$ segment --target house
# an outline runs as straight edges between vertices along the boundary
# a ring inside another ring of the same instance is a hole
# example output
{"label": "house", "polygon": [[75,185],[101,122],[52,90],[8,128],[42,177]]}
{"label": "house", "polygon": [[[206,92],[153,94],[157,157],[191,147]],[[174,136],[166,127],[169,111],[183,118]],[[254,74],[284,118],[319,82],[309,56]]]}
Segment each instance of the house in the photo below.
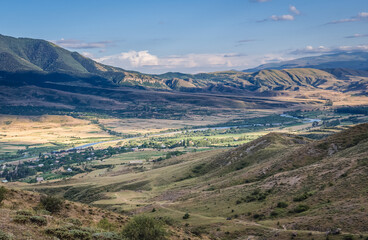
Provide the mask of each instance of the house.
{"label": "house", "polygon": [[5,179],[1,181],[3,182],[1,183],[7,183],[9,181]]}
{"label": "house", "polygon": [[71,172],[74,171],[70,168],[67,169],[68,172]]}
{"label": "house", "polygon": [[38,164],[38,167],[43,167],[45,165],[43,164]]}
{"label": "house", "polygon": [[129,161],[129,164],[143,164],[143,160],[131,160],[133,161]]}
{"label": "house", "polygon": [[37,177],[36,180],[37,182],[41,182],[45,180],[44,179],[43,177]]}

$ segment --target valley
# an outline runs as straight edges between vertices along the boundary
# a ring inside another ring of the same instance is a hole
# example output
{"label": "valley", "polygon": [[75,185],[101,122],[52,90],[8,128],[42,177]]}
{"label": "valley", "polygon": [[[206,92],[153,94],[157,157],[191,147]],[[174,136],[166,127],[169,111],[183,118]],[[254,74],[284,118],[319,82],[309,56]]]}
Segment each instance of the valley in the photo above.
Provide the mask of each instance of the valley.
{"label": "valley", "polygon": [[153,239],[212,239],[368,239],[367,170],[368,130],[368,72],[366,52],[348,52],[301,58],[286,62],[272,63],[242,71],[235,70],[190,74],[175,72],[160,74],[147,74],[106,65],[45,40],[0,36],[0,239],[36,239],[39,231],[43,239],[88,240],[146,240],[152,237],[140,237],[145,232],[135,220],[156,228],[159,237]]}

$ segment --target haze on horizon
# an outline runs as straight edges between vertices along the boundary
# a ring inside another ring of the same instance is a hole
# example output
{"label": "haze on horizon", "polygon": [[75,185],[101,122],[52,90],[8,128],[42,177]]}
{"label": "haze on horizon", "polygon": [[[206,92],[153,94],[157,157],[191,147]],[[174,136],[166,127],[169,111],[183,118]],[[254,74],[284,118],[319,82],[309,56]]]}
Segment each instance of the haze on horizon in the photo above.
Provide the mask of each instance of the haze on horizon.
{"label": "haze on horizon", "polygon": [[146,1],[80,0],[71,2],[38,0],[33,1],[17,0],[4,0],[2,4],[2,13],[0,17],[1,34],[12,36],[46,39],[70,50],[75,51],[102,63],[147,73],[161,73],[172,71],[191,73],[237,69],[242,70],[262,64],[307,56],[344,51],[367,51],[368,27],[368,0],[334,0],[333,2],[325,0],[230,0],[174,1],[164,0]]}

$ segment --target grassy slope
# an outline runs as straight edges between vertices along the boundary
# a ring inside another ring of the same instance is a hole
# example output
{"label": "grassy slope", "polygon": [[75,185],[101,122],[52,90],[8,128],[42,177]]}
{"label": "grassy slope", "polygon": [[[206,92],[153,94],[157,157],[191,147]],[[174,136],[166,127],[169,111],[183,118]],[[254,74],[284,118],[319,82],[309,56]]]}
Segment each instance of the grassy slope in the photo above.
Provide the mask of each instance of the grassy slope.
{"label": "grassy slope", "polygon": [[[64,203],[60,212],[52,214],[39,208],[40,195],[37,193],[19,190],[9,189],[6,198],[0,206],[0,230],[4,232],[14,240],[29,239],[56,239],[48,232],[57,232],[53,229],[60,229],[66,233],[70,234],[74,231],[82,231],[100,234],[106,232],[113,232],[118,234],[130,218],[126,215],[118,214],[110,211],[74,202],[67,201]],[[39,225],[31,223],[19,223],[14,220],[19,216],[20,211],[26,211],[35,216],[45,217],[47,220],[47,225]],[[184,239],[188,238],[195,239],[199,239],[189,233],[183,232],[185,231],[172,225],[166,226],[170,235],[170,239]],[[75,234],[74,237],[65,237],[60,239],[92,239],[82,234]],[[106,219],[110,224],[108,229],[98,224],[102,219]],[[101,238],[94,237],[93,239],[116,239],[114,238]]]}
{"label": "grassy slope", "polygon": [[[280,240],[294,231],[306,237],[309,230],[315,239],[323,238],[324,232],[331,228],[340,227],[343,232],[360,233],[366,234],[367,208],[365,198],[368,187],[366,182],[367,174],[368,124],[363,124],[331,136],[326,139],[312,142],[303,138],[287,134],[270,134],[230,151],[220,150],[188,154],[166,160],[154,165],[153,169],[147,166],[146,171],[137,171],[122,165],[110,171],[103,170],[63,182],[44,184],[36,186],[37,190],[61,194],[73,200],[84,201],[117,210],[140,212],[150,211],[154,207],[158,210],[156,214],[167,215],[188,224],[194,230],[200,226],[204,227],[204,231],[221,238],[232,238],[240,234],[261,234],[265,236],[279,232]],[[300,204],[309,206],[309,210],[299,213],[294,212]],[[192,216],[190,219],[182,221],[181,217],[188,211]],[[289,205],[285,208],[277,208],[277,203],[282,201]],[[224,220],[229,217],[233,220]]]}

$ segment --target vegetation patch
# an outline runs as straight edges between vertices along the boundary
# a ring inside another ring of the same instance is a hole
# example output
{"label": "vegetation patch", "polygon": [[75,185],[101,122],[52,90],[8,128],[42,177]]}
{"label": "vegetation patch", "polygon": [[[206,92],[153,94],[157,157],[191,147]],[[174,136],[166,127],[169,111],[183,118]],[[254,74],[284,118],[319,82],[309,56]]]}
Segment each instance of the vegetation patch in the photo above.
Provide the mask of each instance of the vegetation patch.
{"label": "vegetation patch", "polygon": [[40,200],[40,205],[46,210],[52,213],[56,213],[60,211],[62,209],[64,202],[62,199],[56,197],[50,196],[42,196]]}
{"label": "vegetation patch", "polygon": [[130,240],[161,240],[168,239],[168,234],[164,226],[163,222],[147,216],[137,216],[131,219],[126,225],[122,231],[122,235],[126,238]]}

